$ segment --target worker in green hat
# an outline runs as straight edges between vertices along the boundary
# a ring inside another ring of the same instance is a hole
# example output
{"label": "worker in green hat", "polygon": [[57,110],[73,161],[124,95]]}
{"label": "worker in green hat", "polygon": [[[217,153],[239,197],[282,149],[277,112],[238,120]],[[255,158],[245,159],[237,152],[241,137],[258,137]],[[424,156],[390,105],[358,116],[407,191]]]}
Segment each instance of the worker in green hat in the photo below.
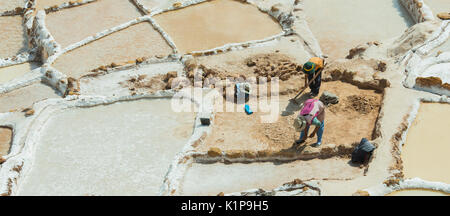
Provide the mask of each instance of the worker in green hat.
{"label": "worker in green hat", "polygon": [[[305,86],[308,85],[308,81],[314,80],[309,84],[309,88],[311,89],[311,96],[316,97],[319,93],[319,92],[321,84],[321,73],[324,67],[324,59],[323,59],[319,57],[314,57],[310,59],[309,60],[309,61],[304,64],[302,70],[305,74]],[[318,75],[315,77],[316,73]]]}

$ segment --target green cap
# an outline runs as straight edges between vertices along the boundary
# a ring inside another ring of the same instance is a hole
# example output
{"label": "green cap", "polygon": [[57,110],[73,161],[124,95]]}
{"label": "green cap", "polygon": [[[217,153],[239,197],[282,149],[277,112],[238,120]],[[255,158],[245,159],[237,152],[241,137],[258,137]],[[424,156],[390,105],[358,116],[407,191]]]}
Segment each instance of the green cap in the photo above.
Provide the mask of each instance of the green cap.
{"label": "green cap", "polygon": [[304,73],[311,74],[315,73],[315,64],[311,62],[306,62],[303,66],[302,70]]}

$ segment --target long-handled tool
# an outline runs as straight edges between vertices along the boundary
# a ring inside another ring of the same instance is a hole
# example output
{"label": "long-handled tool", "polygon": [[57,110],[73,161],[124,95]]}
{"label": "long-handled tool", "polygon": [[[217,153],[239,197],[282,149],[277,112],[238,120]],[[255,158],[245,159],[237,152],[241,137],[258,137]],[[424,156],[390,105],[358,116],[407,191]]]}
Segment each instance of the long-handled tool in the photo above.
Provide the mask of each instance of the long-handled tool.
{"label": "long-handled tool", "polygon": [[318,73],[317,72],[314,76],[307,84],[294,98],[290,99],[290,101],[292,101],[297,104],[296,100],[298,96],[302,94],[309,86],[317,77],[318,75],[322,73],[323,69],[327,65],[326,62],[324,66]]}
{"label": "long-handled tool", "polygon": [[297,100],[296,102],[298,96],[300,96],[309,86],[317,77],[318,76],[323,72],[321,70],[320,72],[315,74],[313,78],[307,83],[305,87],[304,86],[302,90],[300,90],[300,92],[296,95],[295,96],[295,97],[290,99],[290,101],[292,101],[297,104]]}

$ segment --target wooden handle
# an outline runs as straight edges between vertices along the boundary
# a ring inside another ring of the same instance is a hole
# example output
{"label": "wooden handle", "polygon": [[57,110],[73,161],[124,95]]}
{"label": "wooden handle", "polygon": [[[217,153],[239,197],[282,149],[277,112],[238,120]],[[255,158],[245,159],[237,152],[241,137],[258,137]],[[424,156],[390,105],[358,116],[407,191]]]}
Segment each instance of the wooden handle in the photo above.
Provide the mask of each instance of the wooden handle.
{"label": "wooden handle", "polygon": [[327,64],[327,62],[325,62],[323,67],[321,71],[320,72],[315,74],[313,78],[314,79],[311,79],[305,87],[293,98],[295,100],[302,92],[308,88],[308,87],[312,82],[313,81],[316,79],[319,74],[321,74]]}
{"label": "wooden handle", "polygon": [[313,81],[316,79],[319,74],[321,74],[323,69],[318,73],[316,73],[313,78],[314,79],[311,79],[303,89],[292,99],[296,99],[302,92],[308,88],[308,87],[312,82]]}

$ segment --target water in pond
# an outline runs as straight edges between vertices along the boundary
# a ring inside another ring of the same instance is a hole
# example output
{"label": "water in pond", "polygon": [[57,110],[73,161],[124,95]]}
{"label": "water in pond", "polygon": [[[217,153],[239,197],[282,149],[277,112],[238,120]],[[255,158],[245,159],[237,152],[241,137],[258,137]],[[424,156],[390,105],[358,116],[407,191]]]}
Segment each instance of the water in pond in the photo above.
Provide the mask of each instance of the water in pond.
{"label": "water in pond", "polygon": [[38,67],[38,65],[34,63],[25,63],[23,64],[6,67],[0,68],[0,85],[8,82],[14,79],[22,76],[25,74],[30,72],[34,69]]}
{"label": "water in pond", "polygon": [[52,65],[61,72],[71,77],[77,78],[102,65],[109,65],[114,62],[117,63],[121,63],[141,57],[152,57],[156,55],[164,55],[166,56],[172,53],[172,49],[157,31],[153,29],[152,25],[147,22],[134,25],[93,42],[64,54],[56,60],[56,62]]}
{"label": "water in pond", "polygon": [[87,37],[129,21],[133,20],[141,15],[137,8],[129,1],[117,0],[100,0],[102,1],[95,2],[80,6],[48,14],[46,18],[46,25],[54,38],[59,43],[64,47],[82,40]]}
{"label": "water in pond", "polygon": [[403,190],[395,191],[389,194],[386,195],[388,196],[446,196],[450,195],[443,192],[430,190],[422,189],[406,189],[408,190]]}
{"label": "water in pond", "polygon": [[136,101],[116,103],[88,108],[76,108],[57,113],[45,124],[41,137],[36,147],[33,166],[20,186],[18,195],[158,195],[160,187],[171,162],[176,154],[181,151],[192,133],[195,115],[191,113],[178,113],[172,112],[170,99],[142,99]]}
{"label": "water in pond", "polygon": [[9,128],[4,127],[0,127],[0,157],[7,155],[9,152],[10,147],[12,139],[12,134],[13,136],[12,130]]}
{"label": "water in pond", "polygon": [[23,52],[27,51],[27,43],[25,33],[25,29],[22,24],[22,16],[4,16],[0,18],[0,42],[1,40],[0,47],[0,58],[12,57]]}
{"label": "water in pond", "polygon": [[410,26],[414,23],[405,10],[397,0],[305,0],[305,10],[309,27],[319,41],[321,47],[324,53],[333,58],[343,58],[348,54],[348,50],[360,44],[372,41],[379,41],[399,36]]}
{"label": "water in pond", "polygon": [[52,88],[46,85],[40,83],[36,83],[29,86],[23,87],[4,94],[0,94],[0,113],[8,112],[12,110],[17,110],[21,111],[21,109],[27,108],[32,106],[35,102],[49,98],[56,98],[60,97]]}
{"label": "water in pond", "polygon": [[425,4],[430,7],[433,12],[433,13],[435,16],[439,13],[446,12],[450,12],[450,1],[448,0],[424,0]]}
{"label": "water in pond", "polygon": [[230,43],[235,43],[253,40],[263,39],[280,33],[282,30],[279,24],[273,20],[270,16],[258,10],[255,6],[248,4],[244,4],[237,1],[229,0],[214,0],[174,11],[168,12],[155,16],[155,18],[162,28],[168,33],[182,53],[210,49]]}
{"label": "water in pond", "polygon": [[278,187],[297,178],[304,180],[313,178],[317,179],[330,178],[352,178],[363,174],[363,170],[358,167],[354,167],[348,164],[349,160],[345,159],[332,158],[326,160],[316,159],[305,161],[296,161],[288,163],[276,164],[271,162],[246,164],[236,163],[227,165],[222,163],[208,164],[194,164],[188,170],[182,183],[182,190],[178,192],[182,195],[216,195],[221,192],[228,193],[260,188],[270,190]]}
{"label": "water in pond", "polygon": [[418,113],[408,132],[406,141],[402,149],[403,170],[405,177],[410,178],[418,177],[425,180],[442,182],[446,183],[450,183],[450,174],[448,171],[448,167],[450,167],[450,159],[448,156],[450,153],[450,135],[448,132],[448,124],[450,121],[450,104],[430,103],[422,103]]}
{"label": "water in pond", "polygon": [[7,11],[13,10],[17,7],[24,7],[25,3],[25,1],[23,0],[4,0],[0,1],[0,13]]}

